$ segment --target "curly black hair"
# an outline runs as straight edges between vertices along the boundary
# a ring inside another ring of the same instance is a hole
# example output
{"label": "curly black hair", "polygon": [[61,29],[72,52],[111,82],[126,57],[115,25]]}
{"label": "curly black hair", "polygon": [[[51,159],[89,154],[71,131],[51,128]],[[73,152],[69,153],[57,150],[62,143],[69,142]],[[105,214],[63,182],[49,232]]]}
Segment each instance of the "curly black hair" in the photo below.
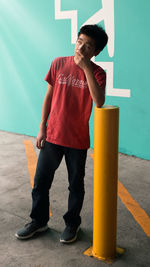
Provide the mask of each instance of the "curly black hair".
{"label": "curly black hair", "polygon": [[82,26],[79,32],[78,31],[78,36],[79,38],[80,34],[84,34],[92,38],[95,42],[95,49],[96,47],[95,51],[102,51],[106,45],[108,41],[108,36],[105,31],[102,27],[96,24],[91,24],[93,25],[86,25]]}

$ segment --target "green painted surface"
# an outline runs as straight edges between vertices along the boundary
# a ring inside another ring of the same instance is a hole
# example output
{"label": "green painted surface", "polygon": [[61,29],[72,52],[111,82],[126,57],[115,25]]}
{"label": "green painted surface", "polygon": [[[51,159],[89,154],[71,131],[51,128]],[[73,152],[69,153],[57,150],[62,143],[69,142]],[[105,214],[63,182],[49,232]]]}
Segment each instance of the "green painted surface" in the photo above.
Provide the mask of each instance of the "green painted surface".
{"label": "green painted surface", "polygon": [[[39,126],[43,99],[47,88],[44,78],[49,68],[51,61],[56,57],[70,55],[74,54],[74,44],[71,43],[71,19],[55,19],[55,1],[45,0],[46,1],[38,0],[9,0],[11,1],[0,0],[0,106],[0,129],[2,130],[35,136],[37,135]],[[115,105],[120,107],[119,151],[125,153],[147,159],[150,159],[150,112],[149,108],[150,90],[149,69],[150,55],[149,51],[150,43],[149,31],[150,21],[149,13],[150,7],[150,1],[128,0],[115,0],[114,13],[114,17],[115,25],[114,30],[115,34],[114,51],[114,56],[110,57],[106,48],[94,61],[113,62],[114,71],[113,76],[113,84],[114,88],[126,88],[131,90],[131,97],[106,96],[106,104]],[[99,10],[103,7],[101,0],[85,1],[77,1],[61,0],[61,10],[77,10],[77,24],[78,30],[83,23]],[[92,112],[90,123],[91,146],[93,147],[93,120],[94,116]],[[100,24],[105,25],[104,20]]]}

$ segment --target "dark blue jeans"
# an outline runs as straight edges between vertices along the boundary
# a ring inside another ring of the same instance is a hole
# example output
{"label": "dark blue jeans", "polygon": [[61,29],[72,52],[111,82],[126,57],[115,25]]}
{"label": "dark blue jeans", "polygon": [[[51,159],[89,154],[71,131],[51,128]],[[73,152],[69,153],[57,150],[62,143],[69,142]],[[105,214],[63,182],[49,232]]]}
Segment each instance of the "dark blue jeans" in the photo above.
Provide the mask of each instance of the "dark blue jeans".
{"label": "dark blue jeans", "polygon": [[41,226],[45,225],[49,219],[49,204],[50,206],[49,197],[49,192],[54,176],[56,170],[60,164],[63,157],[65,155],[65,160],[68,172],[69,191],[68,206],[68,210],[63,217],[65,221],[66,225],[74,225],[78,226],[81,222],[80,212],[83,204],[85,190],[84,192],[84,186],[85,166],[87,154],[87,149],[83,150],[70,148],[61,146],[47,142],[46,142],[44,147],[40,150],[35,176],[34,183],[34,187],[32,191],[32,210],[30,216],[35,221]]}

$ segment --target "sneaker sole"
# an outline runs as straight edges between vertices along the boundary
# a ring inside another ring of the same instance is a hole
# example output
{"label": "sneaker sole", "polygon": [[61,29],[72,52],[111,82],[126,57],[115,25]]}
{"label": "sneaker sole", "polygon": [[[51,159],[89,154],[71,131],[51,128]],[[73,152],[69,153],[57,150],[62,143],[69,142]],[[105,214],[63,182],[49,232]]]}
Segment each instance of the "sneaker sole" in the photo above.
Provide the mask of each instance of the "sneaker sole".
{"label": "sneaker sole", "polygon": [[39,232],[43,232],[47,230],[48,230],[48,225],[45,226],[40,228],[36,230],[27,236],[19,236],[16,232],[15,236],[17,237],[17,239],[23,240],[31,238],[34,234]]}
{"label": "sneaker sole", "polygon": [[79,232],[80,227],[78,227],[76,234],[74,238],[70,240],[66,240],[60,239],[60,242],[63,243],[70,243],[74,242],[77,238],[78,230]]}

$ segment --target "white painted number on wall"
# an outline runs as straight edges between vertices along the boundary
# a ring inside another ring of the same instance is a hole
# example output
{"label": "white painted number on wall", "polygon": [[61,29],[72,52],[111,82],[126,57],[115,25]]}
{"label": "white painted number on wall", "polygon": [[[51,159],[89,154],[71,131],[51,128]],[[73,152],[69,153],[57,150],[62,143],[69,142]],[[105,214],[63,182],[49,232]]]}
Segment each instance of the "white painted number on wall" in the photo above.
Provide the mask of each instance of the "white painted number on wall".
{"label": "white painted number on wall", "polygon": [[[114,55],[114,0],[101,0],[102,2],[102,8],[99,10],[91,17],[86,21],[84,23],[82,26],[86,24],[96,24],[104,20],[105,29],[109,37],[109,40],[107,46],[109,56],[111,59]],[[114,65],[113,61],[107,62],[95,62],[107,71],[107,75],[106,94],[109,96],[125,97],[129,97],[131,96],[130,92],[130,89],[124,89],[114,88],[113,85],[113,65]],[[71,43],[75,44],[77,37],[77,10],[65,11],[61,11],[61,0],[55,0],[55,19],[71,19]],[[93,58],[93,61],[95,61],[95,58]]]}

